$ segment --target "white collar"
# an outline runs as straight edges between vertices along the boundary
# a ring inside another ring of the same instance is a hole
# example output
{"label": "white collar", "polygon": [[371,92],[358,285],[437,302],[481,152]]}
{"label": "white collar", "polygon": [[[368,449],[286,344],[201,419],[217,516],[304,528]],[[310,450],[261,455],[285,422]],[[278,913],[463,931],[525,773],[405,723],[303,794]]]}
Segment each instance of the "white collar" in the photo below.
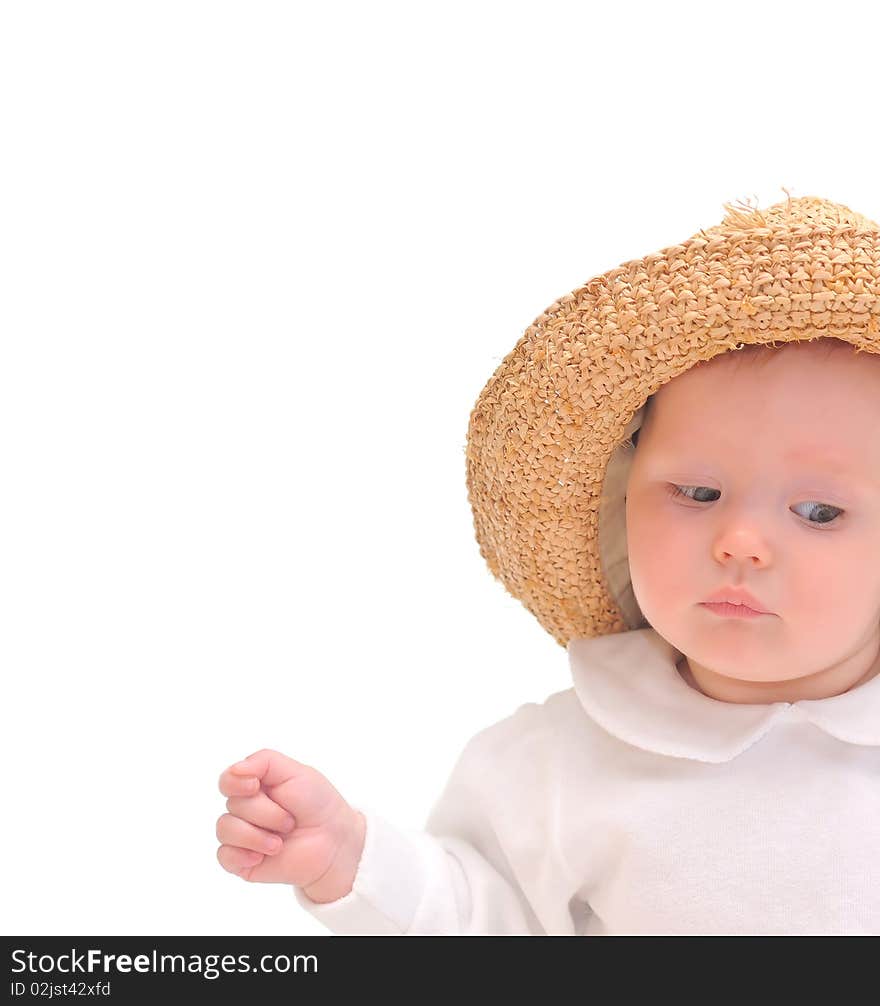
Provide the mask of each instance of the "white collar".
{"label": "white collar", "polygon": [[716,763],[729,761],[755,743],[781,719],[803,718],[837,739],[857,745],[880,745],[880,674],[843,694],[820,699],[762,704],[728,703],[709,697],[686,684],[675,666],[683,654],[650,627],[605,636],[571,639],[567,647],[575,691],[583,707],[605,731],[628,743],[655,753]]}

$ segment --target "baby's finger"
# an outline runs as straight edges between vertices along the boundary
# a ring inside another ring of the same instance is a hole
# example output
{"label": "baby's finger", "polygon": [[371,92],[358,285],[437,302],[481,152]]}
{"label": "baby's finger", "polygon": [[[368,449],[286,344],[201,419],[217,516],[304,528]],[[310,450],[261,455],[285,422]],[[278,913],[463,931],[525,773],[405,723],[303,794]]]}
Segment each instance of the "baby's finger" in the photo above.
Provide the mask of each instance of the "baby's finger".
{"label": "baby's finger", "polygon": [[218,785],[221,792],[226,796],[250,796],[260,792],[260,784],[255,775],[245,776],[233,773],[228,768],[220,775]]}
{"label": "baby's finger", "polygon": [[250,871],[265,859],[262,854],[230,845],[221,845],[217,851],[217,858],[223,868],[229,872],[249,879]]}
{"label": "baby's finger", "polygon": [[226,808],[232,814],[262,828],[278,832],[289,833],[295,825],[295,821],[293,817],[267,795],[263,792],[251,797],[230,797],[226,802]]}
{"label": "baby's finger", "polygon": [[216,838],[224,844],[231,845],[269,855],[274,855],[282,848],[283,842],[279,836],[251,824],[231,814],[225,814],[218,819],[216,829]]}
{"label": "baby's finger", "polygon": [[310,767],[272,749],[262,749],[230,767],[234,774],[243,775],[254,775],[258,777],[263,785],[267,787],[273,787],[301,775],[305,772],[312,771]]}

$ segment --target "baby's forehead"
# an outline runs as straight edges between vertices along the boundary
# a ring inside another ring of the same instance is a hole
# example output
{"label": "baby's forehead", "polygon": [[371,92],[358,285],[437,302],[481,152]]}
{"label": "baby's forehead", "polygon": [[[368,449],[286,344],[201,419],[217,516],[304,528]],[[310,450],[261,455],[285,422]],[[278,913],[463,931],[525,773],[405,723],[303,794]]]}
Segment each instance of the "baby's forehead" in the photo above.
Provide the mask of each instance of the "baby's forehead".
{"label": "baby's forehead", "polygon": [[714,446],[729,446],[735,443],[739,449],[745,441],[748,449],[737,451],[741,455],[773,454],[781,460],[795,464],[813,464],[820,462],[824,467],[845,472],[870,469],[877,470],[877,452],[873,452],[875,459],[873,463],[861,446],[861,437],[855,447],[852,430],[826,423],[820,432],[805,430],[798,425],[787,427],[762,427],[759,437],[754,436],[752,430],[743,436],[747,428],[744,423],[738,430],[729,426],[717,431],[699,424],[686,427],[661,422],[656,425],[651,437],[654,449]]}
{"label": "baby's forehead", "polygon": [[652,429],[649,435],[654,444],[731,443],[731,436],[746,453],[771,451],[795,462],[813,463],[824,457],[835,467],[835,457],[850,471],[880,468],[880,440],[866,434],[880,425],[880,354],[856,353],[848,343],[830,353],[807,344],[761,356],[743,357],[739,363],[734,354],[724,354],[696,366],[666,383],[647,400],[643,425]]}
{"label": "baby's forehead", "polygon": [[814,342],[796,342],[777,348],[766,346],[750,346],[740,351],[729,351],[697,364],[662,385],[649,399],[650,412],[661,404],[664,412],[674,408],[705,408],[710,402],[716,410],[747,407],[753,401],[780,401],[790,408],[807,407],[822,400],[828,405],[844,401],[849,394],[876,402],[880,416],[880,353],[857,352],[850,344],[834,339],[825,339]]}

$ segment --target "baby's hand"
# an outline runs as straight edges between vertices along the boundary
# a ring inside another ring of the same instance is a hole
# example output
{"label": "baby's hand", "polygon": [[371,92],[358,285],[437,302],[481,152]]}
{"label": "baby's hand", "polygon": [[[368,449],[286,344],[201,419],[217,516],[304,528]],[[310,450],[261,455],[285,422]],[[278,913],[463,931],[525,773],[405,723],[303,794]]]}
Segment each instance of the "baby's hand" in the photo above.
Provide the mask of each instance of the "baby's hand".
{"label": "baby's hand", "polygon": [[335,900],[350,891],[363,848],[365,829],[364,816],[352,807],[319,771],[273,750],[263,749],[226,769],[219,778],[219,789],[227,798],[228,812],[217,820],[216,835],[222,844],[216,854],[223,868],[253,882],[284,883],[303,888],[308,897],[320,903]]}

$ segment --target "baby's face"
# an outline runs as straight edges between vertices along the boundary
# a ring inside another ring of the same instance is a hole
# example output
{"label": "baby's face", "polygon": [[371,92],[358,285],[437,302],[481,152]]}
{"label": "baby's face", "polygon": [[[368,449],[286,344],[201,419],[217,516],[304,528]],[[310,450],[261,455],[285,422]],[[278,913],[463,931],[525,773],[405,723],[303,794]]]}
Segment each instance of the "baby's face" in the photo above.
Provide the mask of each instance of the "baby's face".
{"label": "baby's face", "polygon": [[[736,370],[724,355],[667,383],[654,397],[648,421],[640,433],[627,488],[626,517],[630,569],[636,598],[650,625],[684,654],[699,683],[719,675],[745,682],[789,682],[812,675],[832,686],[829,695],[843,691],[874,665],[880,639],[880,355],[835,353],[828,357],[807,343],[781,347],[767,364],[744,361]],[[732,584],[744,587],[772,614],[750,619],[721,617],[701,605],[715,590]],[[783,698],[753,685],[740,688],[728,701],[779,701]],[[822,687],[801,697],[823,697]],[[677,486],[687,495],[673,495]]]}

